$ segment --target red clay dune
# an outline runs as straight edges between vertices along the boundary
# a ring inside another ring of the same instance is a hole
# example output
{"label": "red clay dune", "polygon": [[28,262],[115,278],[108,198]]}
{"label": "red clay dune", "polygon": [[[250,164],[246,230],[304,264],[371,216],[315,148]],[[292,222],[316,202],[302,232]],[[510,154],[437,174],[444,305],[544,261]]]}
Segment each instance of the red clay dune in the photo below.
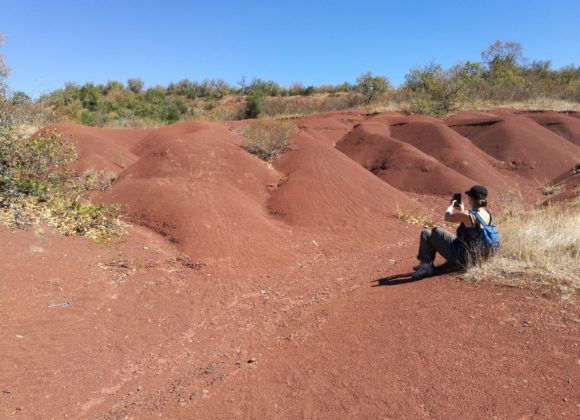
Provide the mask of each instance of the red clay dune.
{"label": "red clay dune", "polygon": [[227,264],[253,264],[264,258],[274,262],[287,261],[292,258],[285,228],[266,212],[267,186],[278,183],[279,175],[239,147],[238,138],[220,124],[194,122],[178,124],[154,131],[131,148],[140,159],[121,174],[108,194],[111,200],[125,204],[132,221],[148,227],[168,238],[192,258]]}
{"label": "red clay dune", "polygon": [[425,153],[435,158],[451,169],[479,183],[491,186],[496,190],[502,190],[510,187],[504,174],[498,170],[499,164],[497,160],[483,152],[466,139],[440,121],[433,118],[414,116],[406,119],[394,119],[390,128],[393,137],[406,142],[416,147]]}
{"label": "red clay dune", "polygon": [[[239,147],[241,139],[227,128],[239,123],[186,122],[152,130],[109,130],[70,125],[51,126],[75,139],[80,156],[78,171],[93,167],[116,172],[118,178],[102,198],[125,204],[131,225],[127,236],[104,245],[81,238],[59,236],[45,226],[11,232],[0,225],[0,319],[2,327],[0,370],[0,418],[201,419],[549,418],[574,418],[580,405],[578,360],[580,307],[557,297],[548,289],[507,288],[488,282],[473,284],[446,273],[419,281],[410,280],[421,228],[392,217],[398,208],[406,212],[437,212],[431,219],[440,223],[448,199],[435,195],[462,190],[474,182],[482,183],[497,193],[519,182],[528,187],[534,200],[544,199],[532,178],[545,176],[577,195],[578,177],[569,171],[578,162],[580,147],[540,125],[558,119],[534,120],[538,115],[515,115],[510,111],[461,113],[443,123],[429,118],[390,113],[377,114],[333,113],[298,119],[292,148],[269,166]],[[498,161],[515,162],[514,170],[501,169]],[[562,120],[574,136],[580,135],[575,124]]]}
{"label": "red clay dune", "polygon": [[445,194],[449,195],[455,191],[463,191],[477,182],[444,165],[436,159],[411,145],[389,136],[389,125],[373,123],[372,120],[357,126],[338,143],[336,148],[383,180],[401,190],[425,194]]}
{"label": "red clay dune", "polygon": [[506,167],[518,170],[522,175],[534,179],[539,183],[553,178],[561,173],[563,168],[570,167],[580,160],[580,148],[574,144],[540,125],[528,118],[516,115],[501,115],[483,118],[479,115],[475,115],[469,112],[462,112],[446,120],[447,124],[463,136],[468,138],[478,147],[488,154],[505,163]]}
{"label": "red clay dune", "polygon": [[376,238],[387,233],[380,233],[384,229],[392,234],[400,228],[400,223],[392,217],[398,208],[407,211],[412,211],[422,207],[403,193],[380,179],[332,146],[350,127],[339,124],[331,125],[323,118],[313,117],[307,119],[299,125],[304,128],[293,138],[294,149],[286,153],[274,165],[285,177],[285,181],[272,193],[270,208],[291,226],[306,228],[313,233],[325,233],[335,237],[341,237],[346,243],[359,244],[371,236]]}
{"label": "red clay dune", "polygon": [[563,138],[573,143],[577,146],[580,146],[580,120],[564,113],[549,111],[544,111],[540,112],[518,112],[517,115],[525,116],[529,118]]}
{"label": "red clay dune", "polygon": [[310,116],[299,121],[297,125],[300,130],[316,137],[317,140],[333,146],[356,125],[368,119],[368,115],[350,112],[343,113],[330,113]]}
{"label": "red clay dune", "polygon": [[[562,172],[562,166],[572,166],[580,158],[580,148],[541,126],[528,117],[505,112],[459,113],[445,122],[452,128],[432,118],[390,113],[364,115],[353,113],[333,113],[308,117],[298,121],[292,149],[276,161],[274,170],[239,148],[240,138],[219,123],[199,122],[182,123],[158,129],[144,130],[118,130],[91,128],[75,125],[51,126],[71,137],[77,142],[80,159],[76,164],[77,170],[92,167],[115,172],[119,177],[105,199],[125,204],[131,221],[146,226],[165,237],[194,259],[252,265],[264,257],[281,263],[291,260],[300,246],[293,242],[293,230],[301,229],[314,239],[324,236],[331,241],[358,246],[365,241],[400,233],[401,223],[392,216],[396,211],[425,212],[424,208],[404,193],[443,194],[464,190],[474,183],[486,184],[493,193],[510,190],[516,181],[531,177],[551,179]],[[521,176],[508,178],[500,167],[505,161],[526,169]],[[568,124],[574,133],[576,125]]]}
{"label": "red clay dune", "polygon": [[74,169],[80,172],[90,168],[101,170],[118,174],[137,160],[137,158],[130,150],[133,145],[153,130],[147,129],[117,129],[97,128],[74,124],[54,124],[43,129],[50,131],[55,130],[63,134],[75,141],[79,158],[73,165]]}
{"label": "red clay dune", "polygon": [[[467,185],[478,183],[491,186],[491,192],[502,191],[514,186],[498,168],[500,164],[496,159],[484,153],[469,141],[436,119],[418,116],[408,116],[398,113],[385,113],[371,117],[355,130],[368,130],[370,133],[352,133],[360,139],[345,138],[341,143],[340,149],[352,157],[357,153],[357,162],[370,169],[378,167],[381,179],[390,180],[399,189],[430,194],[448,194],[454,191],[461,191]],[[368,140],[370,136],[380,136],[382,143],[389,142],[405,154],[399,157],[395,156],[392,151],[382,148],[381,156],[373,156],[374,151],[365,144],[361,144],[361,140]],[[436,163],[426,161],[425,159],[437,159]],[[404,142],[408,145],[402,148],[400,142]],[[482,118],[490,115],[481,113]]]}

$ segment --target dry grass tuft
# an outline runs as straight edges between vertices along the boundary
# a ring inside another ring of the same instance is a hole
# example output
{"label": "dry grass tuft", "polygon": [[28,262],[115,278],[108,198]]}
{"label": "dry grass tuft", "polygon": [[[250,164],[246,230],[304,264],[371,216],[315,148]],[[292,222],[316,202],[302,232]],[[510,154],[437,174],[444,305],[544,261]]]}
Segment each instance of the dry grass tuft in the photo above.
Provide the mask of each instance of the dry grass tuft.
{"label": "dry grass tuft", "polygon": [[115,173],[99,170],[93,169],[89,169],[84,171],[80,179],[79,185],[86,191],[98,191],[103,192],[111,187],[116,178]]}
{"label": "dry grass tuft", "polygon": [[241,147],[248,152],[257,156],[268,163],[291,147],[290,140],[291,135],[295,125],[289,121],[265,120],[259,120],[250,125],[242,127],[237,130],[242,139]]}
{"label": "dry grass tuft", "polygon": [[555,196],[561,193],[562,191],[562,186],[560,185],[553,185],[549,183],[544,183],[546,184],[542,185],[540,189],[542,194],[546,196]]}
{"label": "dry grass tuft", "polygon": [[578,207],[580,200],[577,198],[572,201],[526,211],[514,200],[506,205],[502,217],[498,219],[497,224],[501,240],[501,247],[496,256],[469,268],[463,278],[477,281],[488,279],[507,285],[532,287],[545,286],[554,287],[560,290],[564,296],[569,296],[580,291],[580,214]]}
{"label": "dry grass tuft", "polygon": [[580,103],[553,98],[540,97],[521,101],[511,101],[513,102],[483,100],[471,101],[460,108],[463,110],[482,110],[484,111],[497,108],[521,110],[533,110],[544,111],[548,110],[561,112],[570,111],[580,111]]}
{"label": "dry grass tuft", "polygon": [[394,216],[398,219],[412,225],[418,226],[429,229],[440,227],[440,225],[428,218],[417,213],[416,211],[409,213],[402,211],[397,205]]}

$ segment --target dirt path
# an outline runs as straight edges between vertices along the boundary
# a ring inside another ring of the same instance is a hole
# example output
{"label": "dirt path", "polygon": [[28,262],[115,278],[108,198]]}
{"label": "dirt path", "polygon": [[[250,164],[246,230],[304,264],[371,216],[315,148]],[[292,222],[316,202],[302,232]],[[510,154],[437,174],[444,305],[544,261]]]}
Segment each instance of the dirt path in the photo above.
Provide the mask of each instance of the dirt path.
{"label": "dirt path", "polygon": [[[16,255],[6,272],[1,311],[4,339],[1,372],[3,418],[157,418],[159,414],[164,418],[440,418],[513,417],[572,418],[578,411],[579,360],[578,307],[539,292],[458,282],[452,275],[408,283],[380,278],[409,271],[413,242],[388,244],[341,259],[314,254],[282,273],[269,272],[239,273],[192,267],[165,242],[138,228],[127,242],[103,249],[79,240],[73,251],[67,238],[18,232],[2,242],[2,252]],[[58,261],[70,257],[69,272],[63,273]]]}
{"label": "dirt path", "polygon": [[191,408],[173,409],[170,415],[181,418],[195,417],[224,418],[354,418],[575,418],[580,411],[580,397],[578,389],[580,357],[577,308],[532,292],[485,285],[479,287],[455,281],[453,277],[427,279],[420,282],[373,288],[363,287],[324,304],[314,313],[304,319],[298,334],[303,340],[289,340],[273,348],[260,359],[256,368],[219,387],[207,401],[193,402]]}

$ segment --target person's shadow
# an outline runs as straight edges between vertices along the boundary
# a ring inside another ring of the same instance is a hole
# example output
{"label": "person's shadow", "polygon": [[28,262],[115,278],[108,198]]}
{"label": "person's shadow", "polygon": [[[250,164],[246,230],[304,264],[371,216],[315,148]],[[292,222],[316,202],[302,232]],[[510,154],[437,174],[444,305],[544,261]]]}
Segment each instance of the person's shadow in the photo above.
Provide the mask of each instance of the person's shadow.
{"label": "person's shadow", "polygon": [[410,283],[427,279],[447,274],[460,272],[461,268],[454,264],[448,263],[446,262],[435,268],[434,274],[420,278],[415,278],[411,277],[412,272],[397,274],[373,280],[370,282],[375,283],[371,287],[389,286],[393,286]]}

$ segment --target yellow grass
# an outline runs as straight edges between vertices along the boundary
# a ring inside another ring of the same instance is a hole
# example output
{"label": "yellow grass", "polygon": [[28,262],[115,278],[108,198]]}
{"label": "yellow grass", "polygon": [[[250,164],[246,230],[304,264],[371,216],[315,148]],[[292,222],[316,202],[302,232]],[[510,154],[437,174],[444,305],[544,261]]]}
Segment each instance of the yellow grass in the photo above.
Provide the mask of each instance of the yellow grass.
{"label": "yellow grass", "polygon": [[405,212],[399,208],[397,204],[394,215],[397,219],[401,220],[409,224],[429,229],[435,228],[441,226],[429,218],[421,215],[416,211],[409,213]]}
{"label": "yellow grass", "polygon": [[501,101],[494,102],[490,101],[479,101],[465,105],[467,106],[460,108],[467,110],[486,110],[498,108],[521,110],[534,110],[545,111],[549,110],[554,111],[580,111],[580,103],[551,98],[537,98],[524,101],[503,102]]}
{"label": "yellow grass", "polygon": [[248,152],[257,156],[264,161],[269,162],[279,155],[288,150],[291,146],[291,136],[294,126],[292,122],[269,119],[260,119],[249,125],[241,127],[237,131],[242,138],[241,147]]}
{"label": "yellow grass", "polygon": [[512,201],[507,203],[502,215],[496,222],[500,234],[501,246],[496,256],[469,268],[464,277],[476,281],[487,279],[508,285],[533,287],[542,286],[556,287],[567,297],[580,291],[580,198],[564,203],[524,211],[523,206],[511,197]]}

